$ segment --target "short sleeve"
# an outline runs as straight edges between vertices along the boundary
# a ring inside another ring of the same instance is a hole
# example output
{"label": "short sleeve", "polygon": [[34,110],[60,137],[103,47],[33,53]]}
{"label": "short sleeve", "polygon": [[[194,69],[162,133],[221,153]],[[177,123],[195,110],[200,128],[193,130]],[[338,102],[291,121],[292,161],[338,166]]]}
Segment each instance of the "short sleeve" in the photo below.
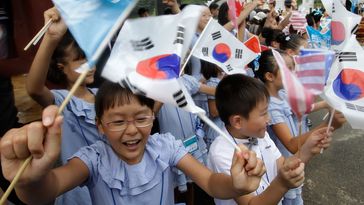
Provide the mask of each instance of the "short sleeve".
{"label": "short sleeve", "polygon": [[65,92],[69,92],[65,90],[51,90],[52,93],[54,97],[54,104],[57,105],[61,105],[65,98],[65,96],[68,94]]}
{"label": "short sleeve", "polygon": [[88,167],[89,173],[89,178],[86,180],[87,181],[80,186],[85,186],[92,185],[95,181],[94,179],[97,175],[98,171],[97,167],[97,163],[99,160],[100,153],[97,151],[96,146],[92,146],[87,146],[82,148],[72,156],[69,160],[70,160],[73,158],[78,158]]}
{"label": "short sleeve", "polygon": [[285,122],[285,116],[283,111],[281,107],[281,106],[278,105],[273,103],[270,103],[268,108],[268,112],[270,117],[270,120],[269,125],[274,125],[276,124]]}
{"label": "short sleeve", "polygon": [[176,140],[176,139],[172,134],[168,133],[164,134],[155,134],[151,136],[150,137],[150,141],[148,145],[152,146],[154,150],[160,152],[160,154],[163,158],[168,159],[168,161],[169,165],[175,167],[178,163],[188,152],[185,148],[181,140]]}
{"label": "short sleeve", "polygon": [[182,80],[182,82],[185,86],[187,90],[191,95],[195,94],[199,91],[200,87],[200,83],[196,80],[197,79],[189,75],[184,74],[180,79]]}

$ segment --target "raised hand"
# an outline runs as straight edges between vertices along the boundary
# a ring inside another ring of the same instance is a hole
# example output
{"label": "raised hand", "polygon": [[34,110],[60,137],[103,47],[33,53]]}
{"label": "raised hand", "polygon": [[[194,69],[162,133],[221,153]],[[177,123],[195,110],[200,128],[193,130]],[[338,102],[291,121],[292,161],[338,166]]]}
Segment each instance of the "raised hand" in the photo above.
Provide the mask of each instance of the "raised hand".
{"label": "raised hand", "polygon": [[29,165],[21,176],[17,185],[28,184],[32,182],[40,180],[52,167],[54,163],[57,159],[60,152],[61,138],[61,131],[62,117],[57,115],[58,108],[55,106],[49,106],[43,111],[42,122],[35,122],[18,129],[13,129],[6,133],[1,140],[0,144],[1,146],[1,161],[3,174],[7,180],[12,181],[15,175],[25,159],[32,155],[33,158]]}
{"label": "raised hand", "polygon": [[233,180],[233,184],[234,188],[241,192],[249,193],[255,191],[258,187],[261,180],[261,176],[266,172],[264,164],[262,160],[257,158],[255,152],[247,150],[246,146],[240,145],[239,146],[243,151],[239,152],[235,151],[233,158],[230,172]]}
{"label": "raised hand", "polygon": [[44,19],[46,24],[51,18],[52,20],[52,25],[49,27],[47,33],[46,31],[46,35],[52,39],[56,40],[60,40],[66,32],[67,31],[67,27],[63,20],[62,19],[58,11],[55,7],[52,7],[44,12]]}
{"label": "raised hand", "polygon": [[304,163],[302,163],[300,159],[295,156],[294,156],[284,159],[284,160],[283,164],[278,171],[277,179],[278,179],[281,184],[285,187],[289,189],[299,187],[304,181]]}

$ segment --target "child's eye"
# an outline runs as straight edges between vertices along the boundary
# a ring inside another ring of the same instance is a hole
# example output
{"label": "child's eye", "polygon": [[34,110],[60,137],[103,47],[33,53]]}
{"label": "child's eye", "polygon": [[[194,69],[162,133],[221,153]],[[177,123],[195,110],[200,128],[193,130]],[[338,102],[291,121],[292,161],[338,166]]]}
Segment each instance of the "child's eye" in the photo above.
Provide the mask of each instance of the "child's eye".
{"label": "child's eye", "polygon": [[109,123],[111,126],[118,126],[123,125],[127,122],[123,120],[119,120],[117,121],[113,121]]}
{"label": "child's eye", "polygon": [[148,116],[144,116],[142,117],[138,117],[134,120],[138,123],[142,123],[147,121],[151,118]]}

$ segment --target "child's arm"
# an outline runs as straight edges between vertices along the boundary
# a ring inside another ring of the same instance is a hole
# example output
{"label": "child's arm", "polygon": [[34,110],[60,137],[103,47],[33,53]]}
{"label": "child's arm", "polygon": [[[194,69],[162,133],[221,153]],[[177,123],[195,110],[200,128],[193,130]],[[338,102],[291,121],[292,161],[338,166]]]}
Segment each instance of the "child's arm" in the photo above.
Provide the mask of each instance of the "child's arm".
{"label": "child's arm", "polygon": [[21,176],[15,188],[16,192],[20,199],[28,204],[44,204],[52,200],[57,196],[77,186],[86,180],[89,174],[87,166],[80,159],[73,159],[66,165],[53,170],[52,167],[57,160],[60,152],[61,140],[61,131],[62,117],[56,117],[58,109],[56,106],[50,106],[45,109],[43,113],[42,122],[35,122],[18,129],[13,129],[4,135],[1,141],[1,160],[2,170],[5,178],[10,181],[12,180],[25,159],[31,155],[33,158],[30,163]]}
{"label": "child's arm", "polygon": [[329,109],[330,107],[327,103],[327,102],[323,100],[318,102],[317,102],[313,104],[312,103],[312,107],[311,112],[313,112],[323,109]]}
{"label": "child's arm", "polygon": [[285,159],[281,156],[277,161],[278,167],[280,167],[278,174],[273,180],[270,184],[262,193],[258,195],[250,194],[235,198],[236,203],[240,205],[262,205],[260,204],[269,205],[274,205],[278,204],[281,199],[288,190],[299,186],[303,183],[304,179],[304,165],[298,158],[292,157]]}
{"label": "child's arm", "polygon": [[209,113],[211,117],[218,117],[219,115],[216,105],[216,103],[215,99],[208,99],[208,103]]}
{"label": "child's arm", "polygon": [[181,170],[188,176],[205,191],[211,196],[216,197],[214,198],[228,199],[245,194],[247,194],[257,189],[259,185],[261,177],[264,174],[265,170],[263,163],[260,159],[257,159],[255,153],[246,149],[243,145],[239,145],[242,150],[246,150],[239,153],[235,152],[231,168],[231,176],[219,173],[214,173],[200,163],[194,158],[188,154],[185,156],[178,162],[177,167]]}
{"label": "child's arm", "polygon": [[[311,130],[310,131],[295,137],[292,135],[288,126],[284,121],[283,123],[279,123],[272,125],[270,125],[272,129],[275,134],[283,144],[291,153],[295,153],[298,151],[298,147],[306,142],[307,138],[311,135],[316,131],[325,128],[327,128],[328,122],[326,122],[322,123]],[[337,129],[341,127],[346,121],[342,113],[336,111],[331,125],[335,129]]]}
{"label": "child's arm", "polygon": [[200,83],[199,92],[202,93],[209,95],[213,95],[214,96],[216,91],[216,87],[214,87],[207,85],[203,83]]}
{"label": "child's arm", "polygon": [[[240,26],[241,23],[249,16],[250,12],[254,10],[258,5],[262,5],[265,3],[261,0],[255,0],[250,3],[245,4],[244,7],[236,21],[236,23]],[[228,30],[228,31],[232,31],[234,29],[234,25],[233,25],[232,21],[230,21],[224,25],[224,28]]]}
{"label": "child's arm", "polygon": [[54,96],[50,91],[45,85],[46,80],[49,66],[50,66],[51,59],[53,52],[67,30],[67,28],[65,24],[61,18],[57,10],[54,7],[44,12],[45,23],[50,19],[54,20],[48,30],[45,34],[41,44],[34,59],[27,77],[26,87],[29,95],[42,106],[45,107],[54,103]]}

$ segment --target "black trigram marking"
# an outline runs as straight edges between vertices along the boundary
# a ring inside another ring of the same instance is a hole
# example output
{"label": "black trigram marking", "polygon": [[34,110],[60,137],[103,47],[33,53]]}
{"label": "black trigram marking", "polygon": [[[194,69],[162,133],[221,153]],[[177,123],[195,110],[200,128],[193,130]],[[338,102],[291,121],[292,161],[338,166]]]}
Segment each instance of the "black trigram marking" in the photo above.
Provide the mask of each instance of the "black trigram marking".
{"label": "black trigram marking", "polygon": [[146,38],[138,41],[131,40],[130,43],[131,43],[133,48],[134,48],[134,51],[139,51],[148,50],[154,47],[154,45],[149,37]]}
{"label": "black trigram marking", "polygon": [[359,25],[357,23],[351,31],[351,34],[354,34],[358,29]]}
{"label": "black trigram marking", "polygon": [[203,47],[202,49],[202,53],[204,56],[208,56],[208,47]]}
{"label": "black trigram marking", "polygon": [[351,103],[347,103],[347,101],[345,104],[348,109],[355,110],[360,112],[364,112],[364,106],[356,105]]}
{"label": "black trigram marking", "polygon": [[182,108],[186,106],[187,105],[187,101],[182,91],[183,90],[181,90],[177,91],[177,92],[173,94],[173,98],[174,98],[178,106],[178,107]]}
{"label": "black trigram marking", "polygon": [[243,50],[241,49],[236,49],[235,52],[235,58],[237,59],[241,59],[242,58]]}
{"label": "black trigram marking", "polygon": [[175,38],[174,44],[182,44],[182,46],[184,42],[184,38],[185,28],[182,26],[178,26],[176,40]]}
{"label": "black trigram marking", "polygon": [[335,13],[335,3],[332,3],[332,13]]}
{"label": "black trigram marking", "polygon": [[211,34],[212,35],[212,39],[215,40],[216,40],[222,37],[221,34],[221,33],[222,32],[218,31]]}
{"label": "black trigram marking", "polygon": [[145,96],[146,96],[146,92],[143,91],[138,88],[131,83],[128,77],[125,77],[127,78],[121,80],[119,83],[122,87],[130,89],[134,94],[139,94]]}
{"label": "black trigram marking", "polygon": [[227,70],[228,70],[230,73],[233,69],[229,63],[228,65],[226,65]]}
{"label": "black trigram marking", "polygon": [[339,62],[347,61],[354,62],[352,61],[357,61],[357,59],[356,52],[340,52],[338,58],[339,58]]}

